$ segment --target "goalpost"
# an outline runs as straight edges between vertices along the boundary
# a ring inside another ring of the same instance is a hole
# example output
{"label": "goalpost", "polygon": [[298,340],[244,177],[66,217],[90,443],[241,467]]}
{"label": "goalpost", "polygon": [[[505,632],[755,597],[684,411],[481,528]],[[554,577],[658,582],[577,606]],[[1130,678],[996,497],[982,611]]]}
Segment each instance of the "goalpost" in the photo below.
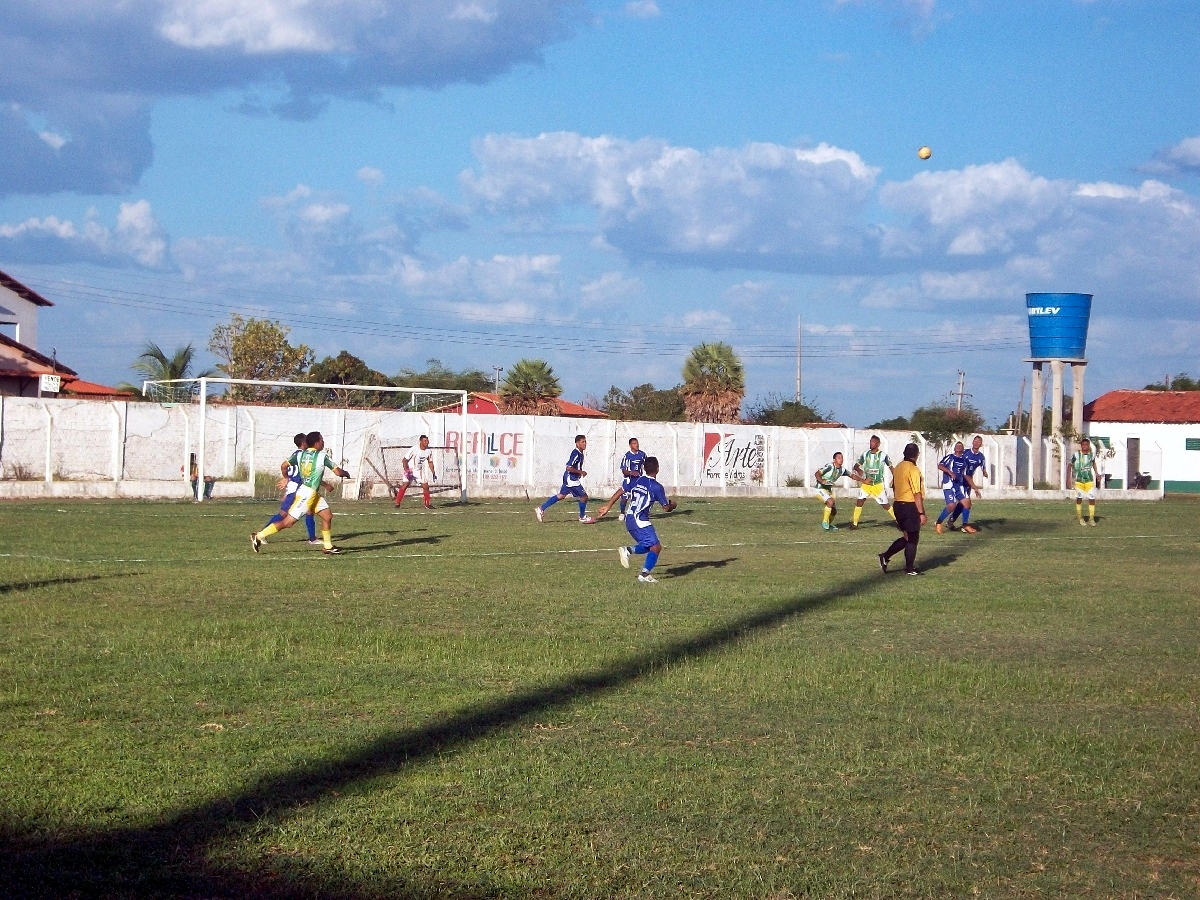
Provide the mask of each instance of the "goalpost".
{"label": "goalpost", "polygon": [[[197,502],[204,502],[204,492],[207,397],[209,384],[306,389],[319,389],[410,394],[410,407],[416,407],[418,397],[431,397],[440,396],[457,398],[460,404],[461,421],[461,441],[465,442],[468,431],[468,408],[469,396],[467,391],[398,386],[353,385],[243,379],[214,377],[200,377],[187,379],[147,380],[143,382],[143,396],[149,396],[154,388],[162,386],[170,402],[180,402],[181,385],[198,386],[199,424],[196,457],[198,472]],[[457,465],[457,481],[461,500],[466,501],[466,461],[464,452],[454,451],[451,458]],[[364,460],[360,457],[358,473],[351,473],[361,483],[363,476],[361,470]],[[198,387],[190,387],[185,391],[189,400]],[[188,461],[185,453],[185,476]]]}

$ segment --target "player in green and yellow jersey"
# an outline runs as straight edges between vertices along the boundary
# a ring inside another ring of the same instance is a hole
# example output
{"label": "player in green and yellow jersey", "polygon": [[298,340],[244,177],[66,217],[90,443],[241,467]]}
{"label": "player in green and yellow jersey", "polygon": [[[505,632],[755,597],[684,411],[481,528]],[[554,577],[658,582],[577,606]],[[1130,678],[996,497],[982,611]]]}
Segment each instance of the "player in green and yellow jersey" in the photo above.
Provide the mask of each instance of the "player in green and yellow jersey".
{"label": "player in green and yellow jersey", "polygon": [[332,470],[334,474],[342,478],[350,477],[348,472],[334,463],[325,448],[322,435],[318,432],[311,432],[306,437],[307,448],[299,452],[297,465],[301,482],[295,493],[293,503],[281,522],[268,524],[263,530],[251,535],[251,548],[257,553],[268,537],[291,526],[302,516],[312,514],[320,518],[322,526],[322,541],[325,554],[336,554],[342,551],[334,546],[331,538],[332,512],[320,491],[326,469]]}
{"label": "player in green and yellow jersey", "polygon": [[862,482],[864,477],[844,468],[844,458],[842,452],[835,452],[831,462],[815,472],[816,492],[823,502],[825,506],[821,528],[829,532],[838,530],[837,526],[833,524],[833,518],[838,514],[834,494],[834,487],[837,481],[844,477],[848,477],[856,481]]}
{"label": "player in green and yellow jersey", "polygon": [[853,513],[851,529],[857,529],[865,502],[869,498],[875,500],[894,521],[896,517],[891,507],[890,498],[884,476],[885,469],[894,476],[894,470],[891,460],[880,448],[880,438],[874,434],[870,439],[868,450],[863,452],[853,466],[853,472],[864,477],[859,484],[859,494]]}
{"label": "player in green and yellow jersey", "polygon": [[[1080,442],[1080,448],[1071,456],[1070,464],[1076,495],[1076,512],[1078,524],[1095,526],[1096,488],[1097,474],[1095,454],[1092,449],[1089,439],[1085,437]],[[1085,497],[1088,501],[1088,522],[1084,522],[1082,504]]]}

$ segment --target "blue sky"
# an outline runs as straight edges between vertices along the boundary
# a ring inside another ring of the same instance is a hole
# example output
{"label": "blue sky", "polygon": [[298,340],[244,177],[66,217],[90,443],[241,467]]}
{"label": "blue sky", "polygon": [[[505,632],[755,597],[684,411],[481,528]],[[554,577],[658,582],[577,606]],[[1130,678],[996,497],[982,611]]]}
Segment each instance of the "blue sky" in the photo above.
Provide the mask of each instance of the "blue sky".
{"label": "blue sky", "polygon": [[689,347],[702,340],[728,340],[746,362],[748,398],[794,394],[796,319],[804,321],[803,394],[846,423],[862,426],[947,397],[962,369],[973,402],[996,424],[1016,405],[1028,350],[1023,294],[1032,290],[1094,293],[1087,394],[1143,384],[1183,370],[1200,375],[1200,68],[1194,61],[1200,6],[1191,0],[693,2],[545,0],[76,0],[0,6],[0,267],[58,304],[41,317],[39,345],[95,381],[124,381],[145,342],[204,347],[213,328],[235,312],[281,320],[320,356],[348,349],[388,375],[435,357],[456,368],[506,366],[523,356],[549,359],[572,400],[646,382],[674,385]]}

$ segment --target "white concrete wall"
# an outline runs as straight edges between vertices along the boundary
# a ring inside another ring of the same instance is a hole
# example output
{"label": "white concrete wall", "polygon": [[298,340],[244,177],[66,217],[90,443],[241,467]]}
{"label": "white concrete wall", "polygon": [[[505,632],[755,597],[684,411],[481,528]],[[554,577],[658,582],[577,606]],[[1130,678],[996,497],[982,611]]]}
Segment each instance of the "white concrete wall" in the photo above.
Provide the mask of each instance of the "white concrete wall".
{"label": "white concrete wall", "polygon": [[1200,424],[1088,423],[1084,430],[1090,435],[1111,438],[1115,455],[1105,461],[1108,472],[1115,478],[1125,479],[1127,470],[1126,448],[1129,438],[1139,438],[1141,443],[1139,469],[1157,481],[1200,482],[1200,451],[1186,449],[1187,438],[1200,439]]}
{"label": "white concrete wall", "polygon": [[[464,438],[461,415],[371,410],[208,404],[203,424],[205,473],[218,477],[214,498],[253,495],[254,472],[275,472],[293,449],[294,433],[321,430],[331,453],[356,476],[363,472],[363,451],[371,434],[386,444],[409,444],[424,432],[434,445],[459,448],[465,462],[467,496],[543,497],[556,490],[577,432],[588,436],[585,485],[593,497],[608,497],[620,483],[619,461],[630,437],[637,437],[644,451],[660,458],[660,480],[673,492],[688,495],[812,495],[812,474],[841,450],[848,468],[866,447],[872,431],[846,428],[784,428],[743,425],[721,426],[683,423],[640,423],[548,417],[472,416]],[[201,428],[199,404],[164,404],[0,397],[0,496],[188,496],[191,490],[185,475],[189,453],[199,452]],[[1028,440],[987,434],[983,448],[989,464],[987,483],[998,494],[1028,488]],[[921,463],[931,494],[938,494],[938,448],[923,446]],[[885,449],[898,463],[909,432],[879,432]],[[344,496],[359,497],[358,481],[347,483]],[[788,479],[800,482],[801,487],[787,487]]]}

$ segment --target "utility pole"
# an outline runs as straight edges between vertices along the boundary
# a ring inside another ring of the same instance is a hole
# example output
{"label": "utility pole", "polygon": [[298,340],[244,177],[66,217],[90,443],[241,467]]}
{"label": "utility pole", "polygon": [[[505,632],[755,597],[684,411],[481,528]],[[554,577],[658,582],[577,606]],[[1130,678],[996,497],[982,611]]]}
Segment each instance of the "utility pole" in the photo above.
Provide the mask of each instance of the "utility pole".
{"label": "utility pole", "polygon": [[1016,410],[1016,421],[1015,434],[1019,436],[1023,434],[1023,429],[1022,425],[1023,417],[1023,406],[1024,392],[1026,383],[1026,379],[1023,377],[1021,382],[1019,398]]}
{"label": "utility pole", "polygon": [[958,373],[959,379],[958,390],[952,394],[957,397],[957,409],[961,412],[964,398],[973,396],[965,391],[965,372],[960,369]]}
{"label": "utility pole", "polygon": [[491,366],[494,370],[495,374],[495,391],[498,395],[499,391],[499,384],[500,374],[504,368],[501,366]]}
{"label": "utility pole", "polygon": [[798,406],[801,403],[802,389],[801,356],[802,348],[802,327],[801,318],[798,314],[797,321],[797,338],[796,361],[796,374],[795,401]]}

